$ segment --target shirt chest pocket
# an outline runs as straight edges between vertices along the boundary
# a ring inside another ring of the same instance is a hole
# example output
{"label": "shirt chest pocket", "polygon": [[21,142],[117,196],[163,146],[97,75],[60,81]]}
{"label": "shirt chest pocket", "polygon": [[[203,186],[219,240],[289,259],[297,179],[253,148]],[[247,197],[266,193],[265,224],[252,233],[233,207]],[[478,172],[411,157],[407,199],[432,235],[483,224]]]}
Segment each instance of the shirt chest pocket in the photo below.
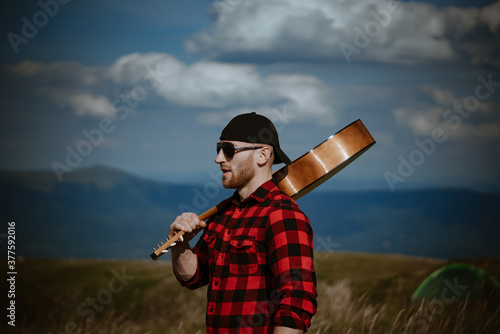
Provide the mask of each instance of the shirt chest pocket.
{"label": "shirt chest pocket", "polygon": [[239,240],[237,239],[233,240],[230,240],[230,249],[229,256],[230,260],[229,269],[230,273],[236,275],[245,275],[256,274],[258,267],[258,257],[256,249],[256,243],[255,239],[251,238],[247,238]]}

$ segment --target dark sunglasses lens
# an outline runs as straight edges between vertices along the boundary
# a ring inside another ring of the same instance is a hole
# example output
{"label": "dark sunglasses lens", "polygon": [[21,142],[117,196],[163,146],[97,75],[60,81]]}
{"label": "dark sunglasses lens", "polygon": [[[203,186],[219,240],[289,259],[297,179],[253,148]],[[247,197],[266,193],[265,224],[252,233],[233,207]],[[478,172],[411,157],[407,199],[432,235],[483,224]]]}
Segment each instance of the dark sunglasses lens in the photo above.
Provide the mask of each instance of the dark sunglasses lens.
{"label": "dark sunglasses lens", "polygon": [[228,158],[232,158],[234,156],[235,152],[235,148],[233,144],[228,142],[224,142],[222,145],[222,149],[224,153]]}
{"label": "dark sunglasses lens", "polygon": [[226,156],[226,157],[231,158],[233,157],[235,152],[235,148],[233,144],[228,142],[225,142],[221,143],[217,143],[217,155],[222,148],[223,152]]}

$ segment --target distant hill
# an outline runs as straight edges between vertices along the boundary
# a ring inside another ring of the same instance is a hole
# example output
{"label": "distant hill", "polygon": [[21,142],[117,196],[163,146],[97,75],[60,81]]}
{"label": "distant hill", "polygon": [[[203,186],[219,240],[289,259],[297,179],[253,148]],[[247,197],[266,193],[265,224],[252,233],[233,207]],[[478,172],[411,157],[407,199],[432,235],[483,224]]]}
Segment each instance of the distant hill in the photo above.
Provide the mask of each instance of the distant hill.
{"label": "distant hill", "polygon": [[[184,210],[194,210],[200,214],[233,193],[223,189],[217,181],[199,185],[164,183],[145,179],[105,166],[95,166],[65,175],[64,182],[59,182],[53,172],[0,172],[0,198],[2,205],[0,218],[3,222],[16,221],[17,254],[29,257],[141,258],[147,258],[155,244],[165,236],[173,219]],[[430,189],[405,192],[374,191],[354,192],[321,192],[317,190],[299,200],[300,206],[310,219],[315,232],[315,248],[319,250],[394,253],[441,258],[478,257],[500,254],[500,247],[497,240],[500,235],[500,193],[481,193],[458,189]],[[5,233],[6,226],[0,232]]]}

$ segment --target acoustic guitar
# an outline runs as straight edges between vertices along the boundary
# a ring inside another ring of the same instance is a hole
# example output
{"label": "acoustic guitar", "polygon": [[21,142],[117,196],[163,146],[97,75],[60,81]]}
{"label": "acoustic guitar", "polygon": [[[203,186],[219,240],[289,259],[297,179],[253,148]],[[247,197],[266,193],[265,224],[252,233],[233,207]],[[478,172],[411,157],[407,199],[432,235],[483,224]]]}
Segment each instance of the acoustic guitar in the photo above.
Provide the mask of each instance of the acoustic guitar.
{"label": "acoustic guitar", "polygon": [[[324,141],[295,160],[289,165],[277,170],[273,175],[278,177],[280,190],[287,194],[295,200],[305,195],[336,174],[365,152],[376,143],[374,139],[364,125],[361,120],[358,119],[328,138]],[[165,238],[165,243],[158,244],[157,247],[150,256],[154,260],[158,260],[159,257],[167,252],[169,247],[185,233],[181,231],[169,238]],[[230,199],[226,199],[220,203],[199,216],[199,220],[205,220],[219,212],[224,211],[231,203]]]}

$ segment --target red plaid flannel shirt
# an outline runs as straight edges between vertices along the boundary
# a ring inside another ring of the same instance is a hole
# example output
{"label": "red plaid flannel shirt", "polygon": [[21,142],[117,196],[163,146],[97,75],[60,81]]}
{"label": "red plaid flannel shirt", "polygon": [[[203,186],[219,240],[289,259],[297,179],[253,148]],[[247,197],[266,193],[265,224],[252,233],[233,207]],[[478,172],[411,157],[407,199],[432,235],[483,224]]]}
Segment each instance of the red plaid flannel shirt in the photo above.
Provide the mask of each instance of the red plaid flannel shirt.
{"label": "red plaid flannel shirt", "polygon": [[231,206],[225,211],[209,220],[203,234],[193,249],[198,258],[198,267],[194,277],[188,282],[180,281],[182,285],[194,290],[208,283],[207,300],[206,333],[272,333],[274,326],[284,326],[307,331],[317,307],[316,277],[313,261],[312,229],[308,219],[300,210],[295,201],[279,190],[277,178],[265,183],[244,201],[238,203],[239,195],[235,192]]}

